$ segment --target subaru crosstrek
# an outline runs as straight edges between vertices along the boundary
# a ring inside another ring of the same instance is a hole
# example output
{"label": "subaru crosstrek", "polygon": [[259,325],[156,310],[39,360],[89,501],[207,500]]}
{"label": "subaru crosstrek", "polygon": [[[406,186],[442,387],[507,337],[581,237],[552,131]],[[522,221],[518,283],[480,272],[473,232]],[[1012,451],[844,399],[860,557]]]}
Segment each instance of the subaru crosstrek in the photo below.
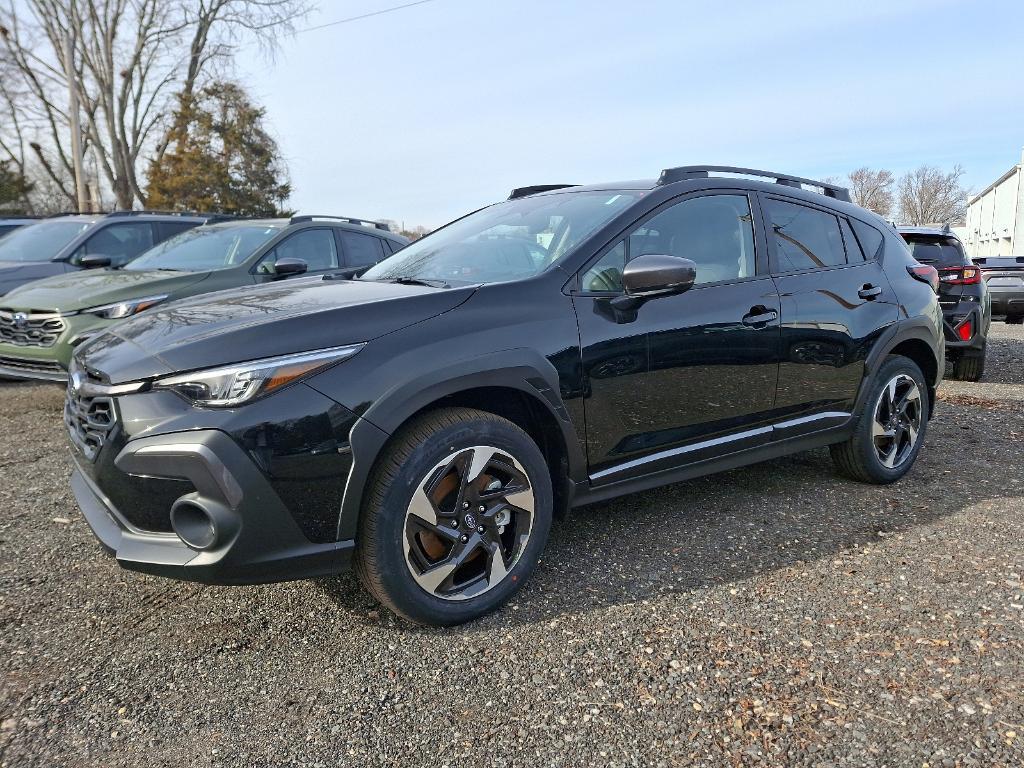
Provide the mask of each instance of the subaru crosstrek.
{"label": "subaru crosstrek", "polygon": [[987,342],[993,312],[992,299],[981,268],[967,257],[963,243],[947,228],[899,226],[898,231],[907,243],[915,260],[936,268],[940,278],[939,301],[943,314],[947,358],[952,364],[952,378],[977,382],[984,374]]}
{"label": "subaru crosstrek", "polygon": [[826,185],[823,195],[801,188],[819,181],[721,166],[665,169],[659,180],[587,186],[546,185],[516,189],[507,201],[477,211],[414,243],[351,281],[309,278],[184,300],[131,318],[87,342],[74,355],[64,414],[77,466],[71,483],[83,513],[104,547],[127,569],[221,585],[324,576],[352,566],[379,601],[414,622],[443,625],[466,621],[497,607],[525,582],[538,563],[554,515],[569,508],[798,451],[829,445],[840,472],[863,482],[890,483],[907,473],[922,447],[944,355],[936,269],[914,262],[898,233],[881,218],[848,202],[846,190]]}
{"label": "subaru crosstrek", "polygon": [[166,302],[213,291],[292,278],[300,274],[327,273],[351,278],[409,243],[406,238],[390,232],[386,224],[345,217],[301,215],[286,219],[241,219],[195,227],[157,245],[120,268],[98,269],[70,273],[36,281],[0,297],[0,377],[63,381],[74,348],[119,320],[130,317]]}

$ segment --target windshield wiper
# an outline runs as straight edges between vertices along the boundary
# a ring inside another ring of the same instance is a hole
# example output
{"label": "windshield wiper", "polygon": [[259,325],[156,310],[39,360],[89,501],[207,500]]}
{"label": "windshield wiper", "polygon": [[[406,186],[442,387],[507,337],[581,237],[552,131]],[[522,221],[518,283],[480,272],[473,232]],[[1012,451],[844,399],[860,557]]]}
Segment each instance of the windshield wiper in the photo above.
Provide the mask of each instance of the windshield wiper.
{"label": "windshield wiper", "polygon": [[447,282],[437,279],[420,278],[408,276],[403,276],[384,280],[386,282],[408,285],[419,285],[431,287],[446,288],[451,287]]}

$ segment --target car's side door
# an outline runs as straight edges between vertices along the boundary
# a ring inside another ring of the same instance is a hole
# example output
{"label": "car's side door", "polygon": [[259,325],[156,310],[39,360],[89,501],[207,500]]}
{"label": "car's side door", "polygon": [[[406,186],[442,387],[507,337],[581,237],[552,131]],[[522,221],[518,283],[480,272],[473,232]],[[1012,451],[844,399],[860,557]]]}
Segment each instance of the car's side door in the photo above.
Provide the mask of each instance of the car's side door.
{"label": "car's side door", "polygon": [[[680,198],[655,210],[581,270],[573,297],[580,331],[585,400],[586,437],[591,480],[595,484],[609,483],[717,456],[766,442],[770,436],[779,358],[779,298],[767,268],[764,234],[758,225],[756,198],[743,191],[722,190]],[[697,265],[695,285],[683,293],[649,300],[632,313],[617,311],[610,301],[622,292],[622,272],[627,262],[642,254],[666,254],[690,259]]]}
{"label": "car's side door", "polygon": [[261,258],[256,267],[255,272],[264,279],[279,279],[285,275],[278,275],[274,266],[282,259],[302,261],[306,266],[305,274],[318,273],[336,269],[340,266],[338,246],[331,227],[314,227],[302,229],[287,236],[280,241],[266,254]]}
{"label": "car's side door", "polygon": [[866,357],[884,329],[897,319],[897,298],[879,263],[883,237],[871,227],[830,209],[779,195],[762,195],[762,208],[768,233],[771,270],[782,301],[782,357],[776,406],[781,416],[788,417],[788,428],[777,431],[776,438],[788,437],[841,423],[848,417],[864,376]]}

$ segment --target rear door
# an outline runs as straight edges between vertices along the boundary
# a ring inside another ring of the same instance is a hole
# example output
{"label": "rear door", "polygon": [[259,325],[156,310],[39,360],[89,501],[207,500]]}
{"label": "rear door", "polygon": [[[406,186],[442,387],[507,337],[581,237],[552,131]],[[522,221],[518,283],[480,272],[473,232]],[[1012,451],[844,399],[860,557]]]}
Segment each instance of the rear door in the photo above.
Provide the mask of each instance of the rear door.
{"label": "rear door", "polygon": [[[779,300],[764,257],[764,240],[752,214],[753,198],[743,191],[725,191],[689,196],[662,206],[582,269],[573,298],[580,330],[584,376],[587,445],[592,483],[605,484],[693,462],[763,443],[769,438],[779,360]],[[616,314],[609,301],[622,292],[621,275],[627,261],[640,255],[656,253],[690,258],[697,264],[697,283],[685,293],[649,300],[632,315]]]}
{"label": "rear door", "polygon": [[[762,209],[768,238],[771,269],[781,300],[782,356],[776,406],[781,421],[789,422],[775,432],[778,439],[837,425],[848,418],[863,380],[867,355],[886,327],[897,320],[897,300],[879,262],[882,240],[880,232],[858,220],[851,220],[827,208],[779,195],[762,194]],[[865,228],[859,237],[854,228]]]}

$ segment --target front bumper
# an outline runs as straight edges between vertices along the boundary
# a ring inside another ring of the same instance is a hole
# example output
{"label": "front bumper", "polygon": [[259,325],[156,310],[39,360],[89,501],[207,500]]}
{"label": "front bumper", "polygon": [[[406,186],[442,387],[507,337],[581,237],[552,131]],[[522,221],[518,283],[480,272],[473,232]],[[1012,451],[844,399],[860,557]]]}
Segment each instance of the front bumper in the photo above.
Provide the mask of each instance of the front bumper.
{"label": "front bumper", "polygon": [[249,584],[324,576],[345,570],[350,564],[354,544],[352,540],[311,543],[265,477],[233,439],[217,429],[201,430],[134,439],[122,448],[114,461],[118,469],[132,476],[187,481],[194,490],[180,498],[212,511],[218,526],[214,544],[201,550],[190,547],[176,534],[141,530],[129,522],[83,469],[87,460],[75,453],[77,464],[71,483],[78,504],[99,542],[125,568],[156,575],[212,584]]}

